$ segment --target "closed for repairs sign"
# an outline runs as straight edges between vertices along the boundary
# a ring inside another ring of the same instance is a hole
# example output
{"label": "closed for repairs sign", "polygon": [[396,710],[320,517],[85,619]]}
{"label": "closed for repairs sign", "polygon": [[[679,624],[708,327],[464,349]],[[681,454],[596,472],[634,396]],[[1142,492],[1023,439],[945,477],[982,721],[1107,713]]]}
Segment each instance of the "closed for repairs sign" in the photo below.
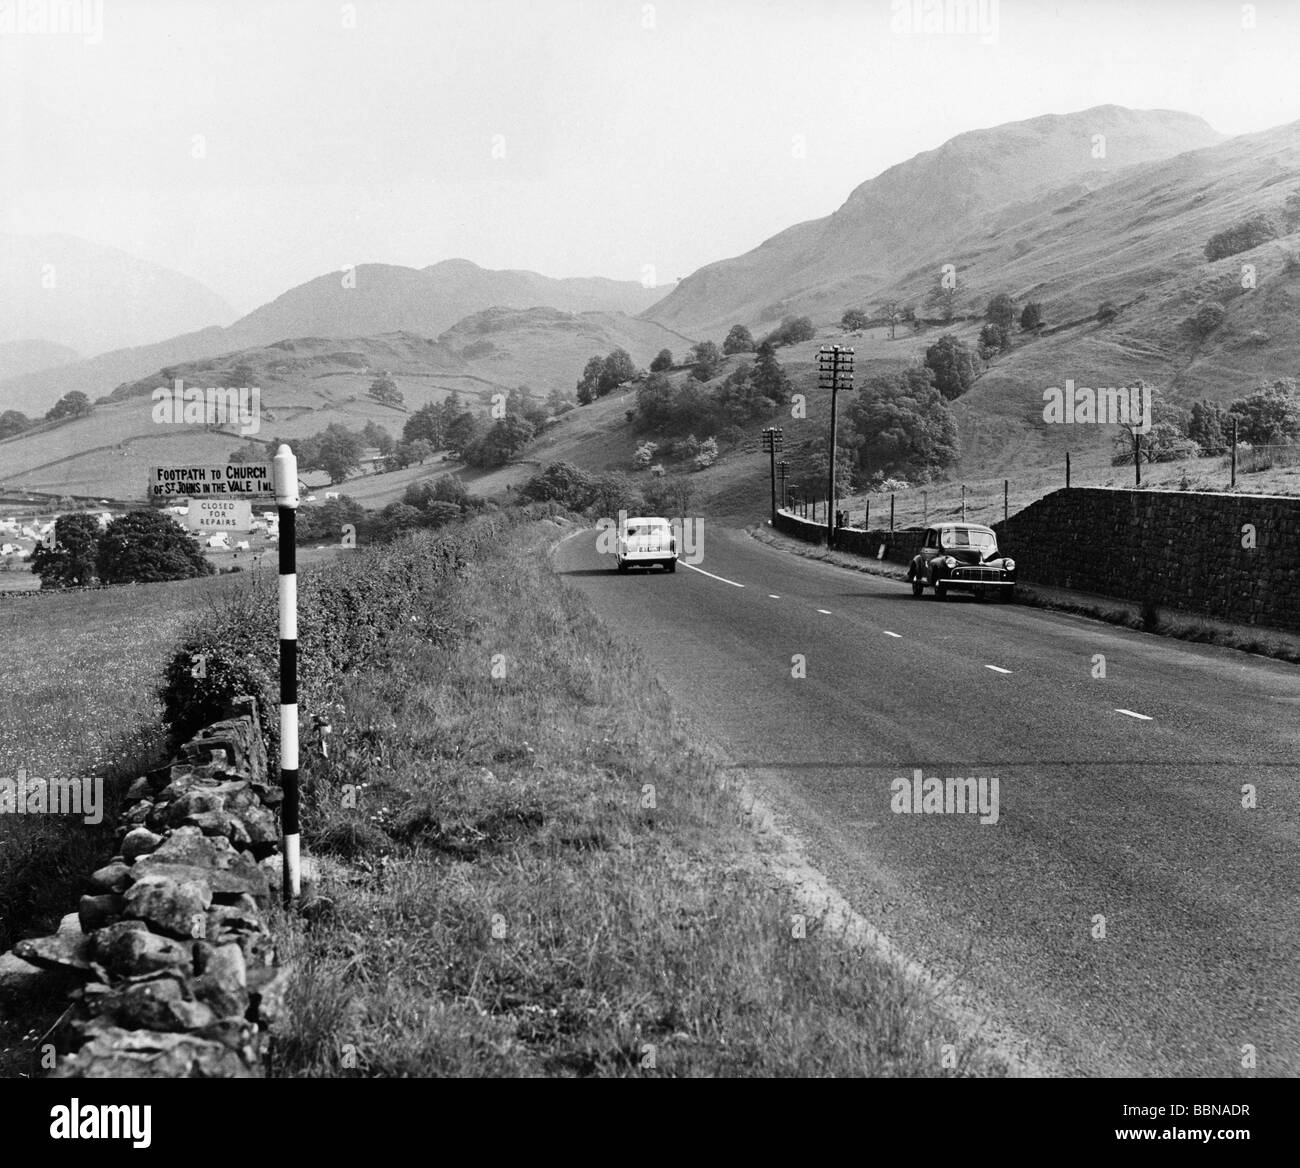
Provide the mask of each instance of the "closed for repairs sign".
{"label": "closed for repairs sign", "polygon": [[179,497],[205,497],[238,498],[270,497],[274,495],[271,463],[254,464],[250,463],[200,466],[156,466],[149,469],[148,492],[149,498]]}
{"label": "closed for repairs sign", "polygon": [[217,530],[250,531],[252,520],[252,503],[246,500],[192,499],[189,505],[187,521],[189,527],[196,530]]}

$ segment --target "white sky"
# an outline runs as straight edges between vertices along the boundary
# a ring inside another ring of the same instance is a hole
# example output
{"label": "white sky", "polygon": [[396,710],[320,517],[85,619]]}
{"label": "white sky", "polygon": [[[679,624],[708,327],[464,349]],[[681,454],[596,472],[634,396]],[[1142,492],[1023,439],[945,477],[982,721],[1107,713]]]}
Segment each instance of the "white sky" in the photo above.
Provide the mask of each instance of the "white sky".
{"label": "white sky", "polygon": [[[1257,3],[1257,28],[1243,28],[1243,4],[1225,0],[983,0],[997,15],[995,44],[967,35],[901,35],[897,0],[388,0],[251,3],[244,0],[102,0],[102,39],[2,31],[34,0],[0,0],[0,232],[70,234],[115,246],[197,277],[245,312],[295,284],[346,264],[387,262],[421,266],[458,255],[487,266],[640,280],[647,264],[663,284],[713,260],[740,253],[788,225],[832,212],[861,181],[964,130],[1106,103],[1187,110],[1231,135],[1300,119],[1300,5],[1293,0]],[[194,135],[203,135],[207,156],[194,158]]]}

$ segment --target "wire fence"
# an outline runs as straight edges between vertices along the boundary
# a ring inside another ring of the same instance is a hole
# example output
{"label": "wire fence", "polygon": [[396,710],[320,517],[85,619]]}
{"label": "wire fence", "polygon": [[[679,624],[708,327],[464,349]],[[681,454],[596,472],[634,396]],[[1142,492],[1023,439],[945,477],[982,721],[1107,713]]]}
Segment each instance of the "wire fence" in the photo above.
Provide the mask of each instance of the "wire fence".
{"label": "wire fence", "polygon": [[[836,512],[836,526],[865,530],[890,530],[928,526],[931,522],[959,520],[989,525],[1007,518],[1054,491],[1064,486],[1199,491],[1249,490],[1257,494],[1262,484],[1243,483],[1241,478],[1270,471],[1300,467],[1300,443],[1251,446],[1239,444],[1234,452],[1229,445],[1198,458],[1134,464],[1090,464],[1082,467],[1069,464],[1018,471],[1015,478],[935,483],[888,492],[861,493],[841,497],[829,506],[825,494],[800,494],[794,487],[787,491],[785,509],[800,517],[825,524],[832,509]],[[1268,483],[1269,493],[1294,494],[1300,490],[1290,484]]]}

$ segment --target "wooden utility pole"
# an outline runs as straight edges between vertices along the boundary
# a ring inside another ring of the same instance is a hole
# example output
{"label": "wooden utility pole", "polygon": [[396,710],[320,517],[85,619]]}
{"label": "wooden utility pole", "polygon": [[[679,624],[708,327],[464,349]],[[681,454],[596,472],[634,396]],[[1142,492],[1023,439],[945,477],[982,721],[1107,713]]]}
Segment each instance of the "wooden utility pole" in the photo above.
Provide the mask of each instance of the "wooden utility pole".
{"label": "wooden utility pole", "polygon": [[818,352],[819,375],[819,386],[831,389],[831,408],[827,515],[827,547],[834,547],[835,523],[834,505],[837,498],[835,477],[837,446],[837,396],[840,388],[851,389],[853,380],[854,349],[850,347],[832,346],[822,346]]}

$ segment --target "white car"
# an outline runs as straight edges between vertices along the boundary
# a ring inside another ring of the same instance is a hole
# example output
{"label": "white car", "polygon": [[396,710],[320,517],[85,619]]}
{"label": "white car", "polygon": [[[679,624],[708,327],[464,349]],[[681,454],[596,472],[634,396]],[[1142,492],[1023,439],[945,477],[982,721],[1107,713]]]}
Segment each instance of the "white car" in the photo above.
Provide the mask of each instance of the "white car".
{"label": "white car", "polygon": [[675,572],[677,561],[677,551],[674,531],[669,520],[661,517],[629,517],[619,534],[616,555],[618,572],[626,572],[631,566],[661,564],[670,572]]}

